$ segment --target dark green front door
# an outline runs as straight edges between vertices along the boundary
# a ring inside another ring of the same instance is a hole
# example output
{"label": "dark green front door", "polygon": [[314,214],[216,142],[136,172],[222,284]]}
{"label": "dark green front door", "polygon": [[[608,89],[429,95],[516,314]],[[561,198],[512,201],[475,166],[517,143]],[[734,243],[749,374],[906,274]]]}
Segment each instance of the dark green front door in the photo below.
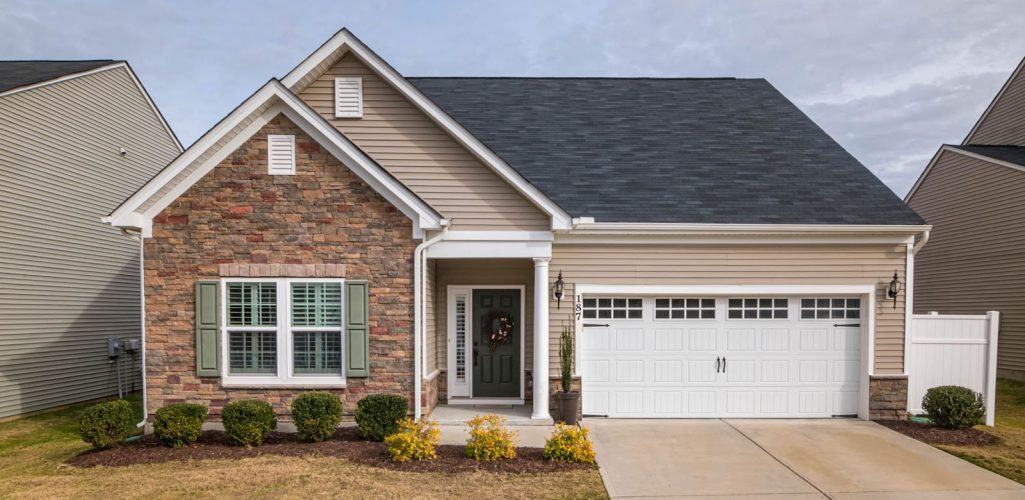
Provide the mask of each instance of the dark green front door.
{"label": "dark green front door", "polygon": [[521,324],[522,318],[519,290],[484,290],[473,291],[473,397],[520,397]]}

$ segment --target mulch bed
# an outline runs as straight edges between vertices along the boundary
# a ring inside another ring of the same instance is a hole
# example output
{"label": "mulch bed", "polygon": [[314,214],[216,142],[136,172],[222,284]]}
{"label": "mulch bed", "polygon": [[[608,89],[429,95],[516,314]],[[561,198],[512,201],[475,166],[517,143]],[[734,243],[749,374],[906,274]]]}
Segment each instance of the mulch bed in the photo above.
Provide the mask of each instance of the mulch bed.
{"label": "mulch bed", "polygon": [[545,460],[542,455],[543,449],[522,447],[517,449],[517,458],[492,462],[478,462],[465,457],[465,447],[455,445],[442,445],[437,448],[436,460],[398,463],[391,461],[384,443],[366,441],[359,437],[355,427],[340,428],[331,440],[319,443],[300,442],[294,433],[272,433],[262,446],[247,449],[229,444],[221,431],[205,431],[194,445],[179,449],[173,449],[162,444],[152,435],[148,435],[136,442],[112,449],[87,451],[70,459],[67,463],[76,467],[121,466],[195,460],[247,458],[265,456],[281,456],[300,457],[315,456],[343,458],[354,463],[402,471],[421,472],[449,472],[482,471],[514,473],[534,473],[589,469],[597,467],[589,464],[570,464]]}
{"label": "mulch bed", "polygon": [[939,445],[970,446],[987,446],[999,444],[1003,441],[1000,437],[974,428],[962,429],[948,429],[928,424],[899,420],[876,422],[891,429],[916,439],[930,444]]}

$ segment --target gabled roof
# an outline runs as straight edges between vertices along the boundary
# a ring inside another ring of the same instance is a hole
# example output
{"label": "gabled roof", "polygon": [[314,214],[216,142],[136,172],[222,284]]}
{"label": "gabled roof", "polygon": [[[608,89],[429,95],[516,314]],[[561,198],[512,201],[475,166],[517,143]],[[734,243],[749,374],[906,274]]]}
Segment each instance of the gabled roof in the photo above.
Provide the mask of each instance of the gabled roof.
{"label": "gabled roof", "polygon": [[73,74],[87,71],[120,62],[121,61],[107,60],[87,60],[67,61],[43,60],[0,61],[0,92],[5,92],[17,88],[47,81]]}
{"label": "gabled roof", "polygon": [[286,75],[280,82],[297,94],[347,53],[350,53],[373,70],[463,146],[535,205],[551,217],[553,229],[571,229],[571,217],[556,203],[486,146],[473,134],[446,113],[443,109],[426,97],[411,83],[348,30],[344,27]]}
{"label": "gabled roof", "polygon": [[414,236],[419,237],[423,229],[440,229],[443,217],[397,180],[276,79],[272,79],[236,108],[103,220],[115,226],[139,229],[147,236],[151,229],[152,219],[278,114],[282,113],[413,221]]}
{"label": "gabled roof", "polygon": [[139,79],[126,61],[106,60],[57,61],[0,61],[0,97],[24,92],[41,86],[50,85],[104,71],[122,68],[127,72],[180,152],[183,148],[181,143]]}
{"label": "gabled roof", "polygon": [[530,182],[574,217],[592,217],[599,222],[651,223],[919,225],[925,222],[903,201],[764,79],[538,78],[431,78],[407,78],[422,92]]}
{"label": "gabled roof", "polygon": [[919,176],[915,183],[904,198],[904,202],[909,202],[917,192],[940,159],[945,153],[958,154],[1014,170],[1025,172],[1025,147],[1014,146],[958,145],[943,144],[939,149]]}
{"label": "gabled roof", "polygon": [[962,145],[970,144],[982,125],[993,111],[1004,96],[1015,82],[1025,66],[1025,58],[1023,58],[1015,68],[974,125],[962,142]]}

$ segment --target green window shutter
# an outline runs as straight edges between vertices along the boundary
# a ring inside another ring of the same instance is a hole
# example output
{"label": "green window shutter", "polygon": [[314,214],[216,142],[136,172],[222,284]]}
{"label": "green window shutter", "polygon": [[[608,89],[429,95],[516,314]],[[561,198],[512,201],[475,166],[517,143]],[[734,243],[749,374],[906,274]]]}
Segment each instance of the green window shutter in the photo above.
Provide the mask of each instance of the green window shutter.
{"label": "green window shutter", "polygon": [[355,378],[369,377],[369,284],[365,281],[346,281],[345,302],[345,337],[346,376]]}
{"label": "green window shutter", "polygon": [[219,308],[220,290],[218,281],[196,281],[196,312],[195,316],[196,338],[196,345],[195,343],[197,376],[204,377],[215,377],[220,376],[220,313]]}

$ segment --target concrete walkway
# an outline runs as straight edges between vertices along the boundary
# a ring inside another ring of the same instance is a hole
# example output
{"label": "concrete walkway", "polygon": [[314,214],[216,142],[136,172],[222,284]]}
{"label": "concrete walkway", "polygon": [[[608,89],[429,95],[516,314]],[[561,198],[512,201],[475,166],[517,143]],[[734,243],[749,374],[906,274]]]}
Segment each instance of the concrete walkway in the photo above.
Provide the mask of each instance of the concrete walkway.
{"label": "concrete walkway", "polygon": [[877,424],[858,420],[620,420],[588,419],[584,424],[591,428],[601,473],[612,498],[721,498],[740,497],[746,499],[916,499],[936,500],[958,498],[987,499],[1025,499],[1025,487]]}

